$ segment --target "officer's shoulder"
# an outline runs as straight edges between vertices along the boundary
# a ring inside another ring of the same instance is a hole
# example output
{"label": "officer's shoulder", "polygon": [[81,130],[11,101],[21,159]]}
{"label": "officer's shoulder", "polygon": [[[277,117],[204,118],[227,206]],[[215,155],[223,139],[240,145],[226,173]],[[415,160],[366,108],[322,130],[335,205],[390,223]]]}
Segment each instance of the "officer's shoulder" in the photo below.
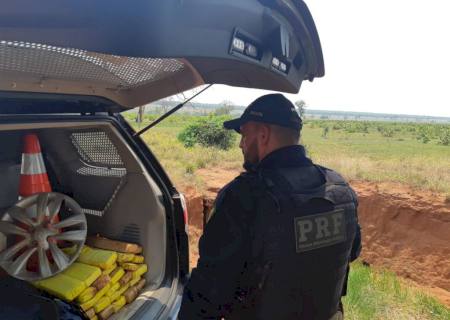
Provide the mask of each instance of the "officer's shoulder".
{"label": "officer's shoulder", "polygon": [[316,168],[317,166],[326,176],[328,181],[335,183],[341,183],[348,184],[348,183],[341,174],[329,168],[322,166],[316,164]]}
{"label": "officer's shoulder", "polygon": [[251,193],[252,185],[256,179],[257,175],[253,173],[243,172],[222,188],[218,193],[216,203],[220,203],[225,197],[238,199],[244,194]]}
{"label": "officer's shoulder", "polygon": [[242,192],[243,189],[251,188],[251,184],[255,181],[257,175],[253,173],[243,172],[241,174],[236,177],[219,191],[219,194],[234,194]]}
{"label": "officer's shoulder", "polygon": [[253,191],[252,191],[255,187],[255,182],[257,178],[257,174],[245,172],[242,173],[222,188],[219,192],[215,203],[216,207],[239,205],[239,208],[245,211],[251,211],[253,207],[253,196],[252,198]]}
{"label": "officer's shoulder", "polygon": [[337,172],[331,169],[321,166],[315,165],[318,167],[326,174],[327,178],[328,181],[333,183],[342,184],[346,185],[351,194],[354,201],[358,202],[358,198],[356,193],[349,183],[344,179],[342,175],[341,175]]}

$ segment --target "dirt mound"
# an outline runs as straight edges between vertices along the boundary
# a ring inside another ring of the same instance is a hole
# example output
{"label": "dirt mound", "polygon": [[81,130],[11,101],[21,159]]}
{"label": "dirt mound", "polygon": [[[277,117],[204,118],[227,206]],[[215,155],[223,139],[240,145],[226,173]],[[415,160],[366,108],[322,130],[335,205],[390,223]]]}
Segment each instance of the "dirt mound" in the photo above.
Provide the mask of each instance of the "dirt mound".
{"label": "dirt mound", "polygon": [[[405,278],[412,280],[429,291],[446,304],[450,306],[450,203],[446,202],[444,196],[439,194],[411,189],[400,184],[390,183],[372,183],[360,181],[351,181],[352,186],[358,194],[360,203],[358,212],[363,234],[363,246],[362,259],[371,265],[381,268],[386,268]],[[198,256],[197,243],[202,231],[203,223],[203,213],[210,205],[218,190],[235,177],[239,172],[220,169],[209,170],[202,169],[197,171],[206,184],[206,190],[202,194],[192,189],[186,190],[189,208],[191,231],[191,266],[195,266]]]}
{"label": "dirt mound", "polygon": [[202,230],[203,228],[204,204],[204,195],[198,192],[194,187],[188,187],[181,191],[185,194],[186,203],[188,211],[188,222],[189,226],[194,226]]}
{"label": "dirt mound", "polygon": [[363,246],[362,259],[372,265],[386,268],[405,278],[410,279],[423,286],[434,288],[431,292],[439,294],[440,298],[449,305],[450,301],[450,294],[446,295],[444,291],[450,292],[450,204],[446,202],[444,196],[434,193],[423,191],[418,191],[398,184],[388,183],[377,184],[353,181],[352,185],[358,193],[359,201],[359,216],[363,237]]}

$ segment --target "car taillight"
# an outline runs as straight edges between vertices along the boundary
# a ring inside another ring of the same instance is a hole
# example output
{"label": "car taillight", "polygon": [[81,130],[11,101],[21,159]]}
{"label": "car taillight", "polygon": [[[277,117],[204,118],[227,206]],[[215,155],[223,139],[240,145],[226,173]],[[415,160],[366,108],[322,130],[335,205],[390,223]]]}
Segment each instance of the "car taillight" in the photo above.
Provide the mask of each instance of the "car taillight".
{"label": "car taillight", "polygon": [[181,204],[183,210],[183,214],[185,229],[185,231],[188,235],[188,213],[187,206],[186,202],[185,197],[181,192],[180,194],[180,198]]}

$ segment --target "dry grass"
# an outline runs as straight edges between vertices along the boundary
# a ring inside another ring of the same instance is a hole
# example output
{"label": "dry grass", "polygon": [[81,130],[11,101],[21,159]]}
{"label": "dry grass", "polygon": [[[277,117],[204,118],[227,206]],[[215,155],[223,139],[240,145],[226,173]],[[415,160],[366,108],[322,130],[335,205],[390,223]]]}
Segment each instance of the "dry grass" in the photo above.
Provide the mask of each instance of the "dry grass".
{"label": "dry grass", "polygon": [[[410,135],[404,133],[396,138],[383,137],[379,132],[370,132],[366,134],[356,133],[348,133],[336,130],[330,130],[327,138],[322,138],[322,129],[311,124],[305,126],[302,135],[302,142],[306,147],[309,155],[315,162],[336,170],[342,174],[348,179],[360,179],[377,182],[384,181],[400,182],[421,189],[425,189],[444,193],[450,199],[450,146],[445,146],[434,143],[423,144]],[[218,166],[225,169],[240,169],[242,165],[242,156],[237,139],[234,147],[228,151],[197,146],[187,149],[175,138],[186,123],[180,122],[163,127],[163,123],[152,129],[144,135],[144,139],[162,163],[176,185],[183,185],[187,179],[200,187],[202,183],[193,175],[198,168],[214,168]]]}

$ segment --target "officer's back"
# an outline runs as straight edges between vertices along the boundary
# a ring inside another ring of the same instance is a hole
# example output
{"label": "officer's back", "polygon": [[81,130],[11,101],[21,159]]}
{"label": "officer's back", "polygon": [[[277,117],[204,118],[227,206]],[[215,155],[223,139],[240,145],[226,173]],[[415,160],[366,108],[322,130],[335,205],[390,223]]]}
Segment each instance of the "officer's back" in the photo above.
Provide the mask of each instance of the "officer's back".
{"label": "officer's back", "polygon": [[234,129],[242,135],[240,146],[244,153],[246,171],[221,191],[216,202],[215,212],[201,240],[199,265],[193,272],[191,280],[186,289],[179,318],[200,319],[213,319],[223,317],[227,319],[331,319],[340,315],[340,299],[345,292],[349,261],[354,260],[360,251],[359,232],[356,215],[356,196],[346,182],[335,172],[313,164],[306,156],[304,148],[296,144],[300,134],[301,121],[291,103],[281,95],[266,95],[258,99],[247,108],[242,117],[225,123],[226,128]]}

